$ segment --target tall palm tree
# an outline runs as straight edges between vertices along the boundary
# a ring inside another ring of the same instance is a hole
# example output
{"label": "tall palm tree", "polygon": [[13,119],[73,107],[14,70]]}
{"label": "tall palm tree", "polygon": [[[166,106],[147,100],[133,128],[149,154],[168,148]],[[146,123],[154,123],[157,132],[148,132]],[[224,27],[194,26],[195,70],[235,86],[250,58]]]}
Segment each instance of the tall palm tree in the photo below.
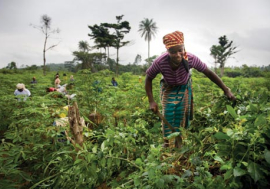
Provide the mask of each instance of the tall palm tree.
{"label": "tall palm tree", "polygon": [[87,41],[79,41],[79,45],[77,46],[79,46],[79,50],[83,51],[84,52],[89,52],[90,48],[90,47]]}
{"label": "tall palm tree", "polygon": [[141,37],[144,37],[145,40],[148,41],[148,60],[150,57],[150,42],[157,32],[158,31],[158,27],[157,27],[155,22],[151,19],[145,18],[145,19],[141,21],[139,25],[139,30],[137,31],[141,33]]}

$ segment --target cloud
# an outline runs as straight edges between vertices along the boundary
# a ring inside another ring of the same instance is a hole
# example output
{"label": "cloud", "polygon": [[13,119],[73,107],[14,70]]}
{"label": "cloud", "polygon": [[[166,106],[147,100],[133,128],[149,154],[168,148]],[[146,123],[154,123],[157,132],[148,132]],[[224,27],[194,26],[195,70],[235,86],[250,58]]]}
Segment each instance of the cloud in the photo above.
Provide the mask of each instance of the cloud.
{"label": "cloud", "polygon": [[230,35],[234,40],[242,44],[239,44],[239,48],[244,49],[242,48],[251,49],[257,51],[265,51],[270,52],[270,44],[268,39],[270,32],[270,28],[255,28],[257,29],[248,30],[241,34],[236,32]]}
{"label": "cloud", "polygon": [[[165,49],[162,43],[162,37],[168,33],[177,30],[184,31],[187,50],[195,54],[210,65],[213,61],[210,55],[210,47],[215,44],[218,44],[218,38],[223,35],[227,35],[228,39],[233,41],[242,50],[235,55],[235,59],[232,59],[232,65],[242,64],[242,60],[247,64],[253,64],[253,60],[254,52],[260,59],[260,64],[268,64],[269,56],[269,43],[270,13],[269,9],[270,5],[270,0],[249,1],[243,0],[229,0],[225,1],[207,0],[203,1],[199,0],[192,0],[188,1],[178,0],[172,0],[168,1],[160,0],[139,0],[135,1],[131,0],[102,0],[98,1],[72,0],[48,0],[44,1],[28,0],[12,0],[4,1],[0,0],[0,26],[0,48],[0,68],[12,61],[18,61],[19,64],[26,64],[30,65],[33,62],[38,65],[42,65],[42,53],[44,38],[43,34],[29,26],[30,23],[40,25],[40,19],[41,15],[46,14],[52,18],[52,28],[58,28],[62,31],[56,37],[60,39],[61,43],[52,51],[47,54],[48,62],[62,62],[73,59],[72,52],[78,49],[78,42],[82,40],[87,40],[91,46],[94,42],[88,37],[89,30],[88,25],[100,24],[105,22],[110,23],[116,23],[115,16],[124,14],[124,20],[130,21],[131,29],[130,33],[125,36],[124,40],[132,41],[133,45],[127,46],[120,49],[120,64],[126,64],[134,62],[136,55],[140,54],[143,60],[147,58],[147,42],[142,38],[138,32],[139,22],[145,18],[153,19],[156,22],[159,29],[157,34],[150,44],[150,55],[160,55]],[[114,48],[110,48],[111,57],[114,58],[116,53]],[[54,44],[54,39],[50,39],[49,43]]]}

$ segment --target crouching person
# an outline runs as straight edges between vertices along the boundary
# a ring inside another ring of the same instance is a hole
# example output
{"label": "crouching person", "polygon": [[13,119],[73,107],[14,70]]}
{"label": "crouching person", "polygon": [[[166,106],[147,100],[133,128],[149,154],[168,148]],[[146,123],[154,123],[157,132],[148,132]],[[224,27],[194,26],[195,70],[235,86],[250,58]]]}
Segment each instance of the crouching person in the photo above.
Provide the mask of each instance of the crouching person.
{"label": "crouching person", "polygon": [[15,95],[17,100],[19,101],[24,100],[22,101],[26,101],[26,100],[31,94],[29,90],[24,87],[26,86],[22,83],[18,83],[16,87],[17,88],[14,92],[14,96]]}

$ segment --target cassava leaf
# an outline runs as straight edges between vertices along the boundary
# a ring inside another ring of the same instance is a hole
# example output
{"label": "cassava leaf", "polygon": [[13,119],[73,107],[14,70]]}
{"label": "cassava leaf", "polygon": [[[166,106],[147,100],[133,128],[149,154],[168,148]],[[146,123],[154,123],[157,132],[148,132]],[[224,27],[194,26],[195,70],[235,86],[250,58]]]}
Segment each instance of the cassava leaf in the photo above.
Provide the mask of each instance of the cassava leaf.
{"label": "cassava leaf", "polygon": [[246,171],[238,167],[237,167],[233,169],[233,173],[234,177],[236,177],[241,176],[246,174]]}
{"label": "cassava leaf", "polygon": [[214,160],[218,161],[219,162],[224,163],[224,162],[221,157],[220,157],[216,155],[214,158]]}
{"label": "cassava leaf", "polygon": [[254,126],[262,126],[267,124],[267,121],[264,115],[260,114],[262,115],[259,115],[256,119],[254,124],[256,125]]}
{"label": "cassava leaf", "polygon": [[256,183],[262,176],[262,172],[260,170],[260,166],[257,164],[253,162],[249,162],[248,167],[248,171],[250,175],[254,180]]}
{"label": "cassava leaf", "polygon": [[215,138],[220,139],[229,139],[230,137],[226,134],[221,132],[217,132],[214,136]]}
{"label": "cassava leaf", "polygon": [[233,118],[237,118],[238,116],[232,106],[228,105],[226,105],[227,110]]}
{"label": "cassava leaf", "polygon": [[270,164],[270,151],[266,149],[264,152],[264,156],[268,164]]}

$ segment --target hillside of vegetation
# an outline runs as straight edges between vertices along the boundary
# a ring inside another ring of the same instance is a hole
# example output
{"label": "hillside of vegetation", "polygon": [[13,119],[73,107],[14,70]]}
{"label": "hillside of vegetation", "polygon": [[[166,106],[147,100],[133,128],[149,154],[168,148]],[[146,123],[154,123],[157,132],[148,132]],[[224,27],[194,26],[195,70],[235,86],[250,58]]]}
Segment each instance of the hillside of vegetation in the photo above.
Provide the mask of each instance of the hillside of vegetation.
{"label": "hillside of vegetation", "polygon": [[[127,188],[180,188],[198,188],[202,189],[217,188],[223,189],[232,188],[270,188],[270,164],[270,102],[269,81],[268,77],[234,78],[222,77],[223,81],[230,88],[237,98],[236,104],[227,100],[220,89],[207,78],[196,72],[192,76],[194,93],[195,115],[190,127],[186,129],[182,129],[183,145],[182,149],[168,149],[162,148],[161,120],[149,110],[148,103],[144,88],[144,75],[139,83],[139,76],[128,72],[117,76],[109,70],[103,70],[93,74],[88,70],[81,70],[76,73],[66,72],[67,78],[63,77],[63,71],[59,71],[61,82],[70,84],[69,76],[74,75],[75,80],[74,84],[67,87],[69,94],[76,94],[75,98],[70,100],[56,92],[47,93],[45,89],[52,86],[56,72],[47,72],[46,76],[42,75],[42,70],[23,70],[23,71],[1,73],[0,110],[0,188]],[[82,145],[74,145],[69,138],[74,139],[69,123],[63,126],[55,126],[56,121],[69,115],[66,106],[73,108],[75,101],[78,105],[80,116],[84,118],[86,125],[81,133],[83,137]],[[26,101],[18,102],[13,95],[17,83],[24,83],[32,94]],[[159,75],[154,81],[153,86],[155,100],[159,103]],[[113,76],[119,84],[116,88],[110,84]],[[30,84],[33,76],[37,77],[37,84]]]}

